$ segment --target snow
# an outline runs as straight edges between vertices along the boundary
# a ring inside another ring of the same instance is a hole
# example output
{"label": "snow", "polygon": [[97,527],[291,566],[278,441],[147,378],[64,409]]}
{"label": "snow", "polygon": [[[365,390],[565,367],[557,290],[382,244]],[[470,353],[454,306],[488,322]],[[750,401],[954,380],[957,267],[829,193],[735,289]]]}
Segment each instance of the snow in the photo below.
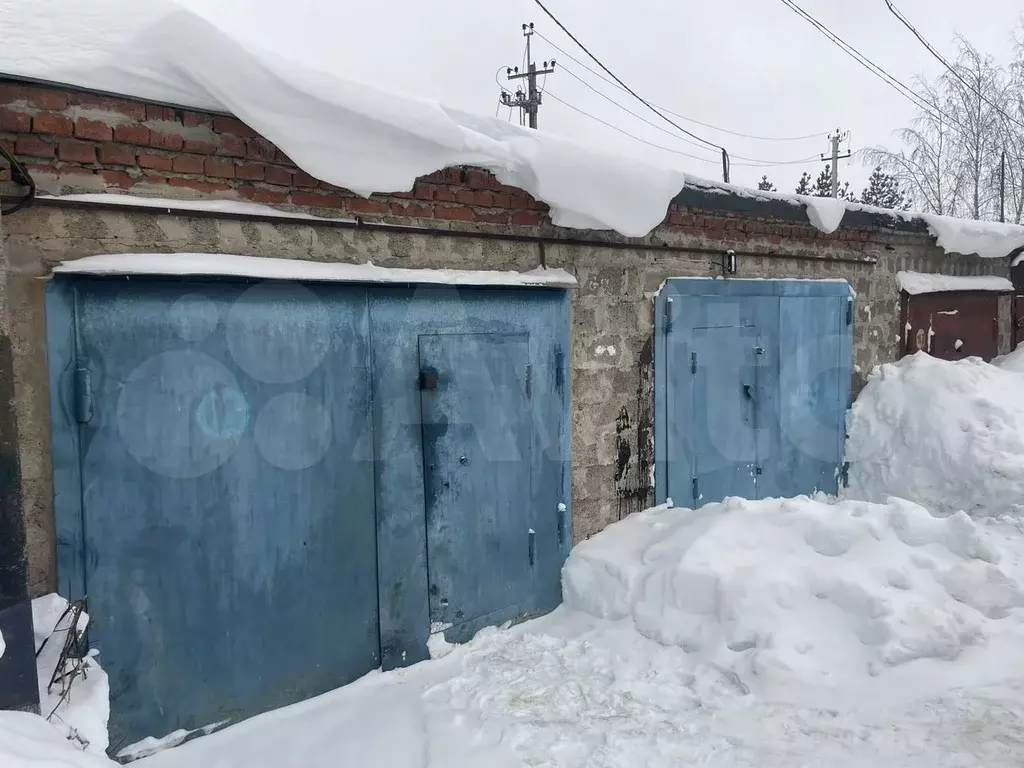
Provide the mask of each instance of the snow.
{"label": "snow", "polygon": [[1016,347],[1016,349],[1006,355],[995,358],[992,363],[1004,370],[1019,373],[1024,373],[1024,342]]}
{"label": "snow", "polygon": [[[57,594],[52,593],[32,600],[32,607],[41,715],[57,727],[67,738],[79,744],[88,752],[103,755],[108,745],[107,723],[109,718],[109,688],[107,676],[100,666],[93,650],[86,662],[85,675],[74,679],[68,696],[62,700],[60,682],[54,684],[52,690],[48,690],[50,681],[57,667],[70,625],[70,615],[64,616],[69,603]],[[90,618],[83,612],[78,623],[79,630],[84,632]]]}
{"label": "snow", "polygon": [[192,200],[186,199],[150,197],[129,194],[107,193],[90,193],[55,196],[43,195],[36,196],[38,200],[49,201],[76,202],[114,206],[150,207],[170,210],[181,210],[258,217],[286,218],[310,221],[340,221],[344,219],[330,219],[300,212],[279,210],[270,206],[243,201],[212,199]]}
{"label": "snow", "polygon": [[911,499],[942,515],[950,515],[962,509],[973,517],[1024,513],[1024,400],[1019,396],[1024,382],[1014,368],[1021,363],[1020,351],[1002,361],[1001,367],[973,358],[950,362],[928,356],[922,352],[876,369],[853,405],[849,417],[846,457],[849,464],[849,486],[843,493],[848,498],[882,502],[891,495]]}
{"label": "snow", "polygon": [[1007,278],[996,276],[955,276],[923,273],[908,271],[899,271],[897,275],[897,280],[902,290],[911,295],[953,291],[985,291],[1008,292],[1013,290],[1013,285]]}
{"label": "snow", "polygon": [[1,659],[6,649],[6,645],[4,639],[2,631],[0,631],[0,657]]}
{"label": "snow", "polygon": [[975,254],[982,258],[1005,258],[1017,249],[1024,248],[1024,227],[1018,225],[995,222],[969,220],[931,214],[899,212],[900,216],[906,220],[921,219],[926,223],[931,234],[936,237],[937,243],[948,253],[968,255]]}
{"label": "snow", "polygon": [[467,286],[571,287],[576,286],[576,279],[563,269],[538,268],[527,272],[472,270],[389,268],[376,266],[369,262],[363,265],[208,253],[181,253],[167,254],[137,253],[98,255],[63,262],[55,267],[53,272],[67,274],[123,275],[185,275],[249,277],[253,278],[339,282],[419,284],[437,284]]}
{"label": "snow", "polygon": [[805,205],[809,221],[814,227],[827,234],[835,232],[839,227],[846,212],[847,208],[846,202],[835,199],[804,196],[795,196]]}
{"label": "snow", "polygon": [[104,756],[85,752],[77,748],[62,735],[60,731],[36,715],[22,712],[2,711],[0,715],[0,764],[5,768],[116,768],[117,764],[110,761]]}

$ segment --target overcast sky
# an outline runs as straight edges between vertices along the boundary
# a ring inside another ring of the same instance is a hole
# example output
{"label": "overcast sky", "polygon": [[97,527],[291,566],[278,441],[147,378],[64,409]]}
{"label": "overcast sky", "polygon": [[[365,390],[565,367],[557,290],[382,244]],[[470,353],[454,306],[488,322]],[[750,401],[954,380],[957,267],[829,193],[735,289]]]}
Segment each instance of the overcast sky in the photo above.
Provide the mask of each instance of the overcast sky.
{"label": "overcast sky", "polygon": [[[767,160],[789,160],[814,156],[829,149],[825,134],[836,127],[851,131],[851,148],[895,142],[891,133],[913,117],[914,107],[860,66],[778,0],[633,0],[547,0],[548,7],[611,69],[646,98],[688,117],[738,132],[767,136],[798,136],[820,132],[821,138],[801,141],[753,141],[688,123],[680,124],[740,155]],[[521,64],[523,52],[522,22],[534,21],[539,31],[576,58],[588,60],[530,0],[466,0],[359,3],[300,0],[271,4],[254,14],[251,0],[218,1],[225,21],[243,19],[251,34],[280,41],[292,37],[299,55],[366,80],[432,97],[466,110],[494,114],[498,89],[494,76],[500,66]],[[706,163],[643,146],[549,98],[540,110],[540,127],[680,166],[696,174],[719,178],[718,159],[643,123],[581,85],[565,71],[549,76],[546,86],[553,95],[649,141],[712,159]],[[883,0],[797,0],[798,4],[884,68],[909,84],[915,74],[936,75],[941,67],[888,11]],[[1004,60],[1011,54],[1010,34],[1024,13],[1022,0],[898,0],[897,5],[942,52],[954,54],[953,35],[963,34],[977,46]],[[753,185],[765,171],[783,191],[790,191],[803,169],[817,174],[819,162],[764,169],[745,167],[734,157],[733,181]],[[535,59],[554,58],[641,115],[645,107],[599,81],[535,36]],[[858,189],[869,172],[858,161],[847,161],[842,170]],[[210,0],[191,0],[210,14]]]}

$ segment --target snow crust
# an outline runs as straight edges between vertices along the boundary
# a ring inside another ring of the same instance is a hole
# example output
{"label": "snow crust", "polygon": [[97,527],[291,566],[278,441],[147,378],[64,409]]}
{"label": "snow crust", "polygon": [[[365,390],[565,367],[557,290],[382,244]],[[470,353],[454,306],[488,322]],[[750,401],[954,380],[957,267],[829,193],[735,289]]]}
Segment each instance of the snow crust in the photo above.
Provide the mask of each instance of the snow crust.
{"label": "snow crust", "polygon": [[846,457],[849,462],[849,486],[844,492],[845,497],[882,502],[890,495],[911,499],[945,516],[963,510],[973,517],[1024,514],[1024,401],[1021,397],[1024,379],[1015,369],[1022,357],[1019,351],[996,366],[974,357],[949,363],[921,352],[876,369],[853,405],[849,417]]}
{"label": "snow crust", "polygon": [[563,269],[538,268],[527,272],[472,270],[385,268],[368,263],[362,265],[331,262],[255,257],[225,254],[191,253],[160,254],[138,253],[97,255],[63,262],[52,269],[55,273],[109,275],[166,275],[234,276],[260,278],[333,282],[436,284],[471,286],[571,287],[577,284],[575,278]]}
{"label": "snow crust", "polygon": [[40,195],[36,199],[91,203],[114,206],[130,206],[218,213],[259,217],[288,218],[311,221],[343,221],[346,219],[331,219],[300,212],[280,210],[266,205],[244,201],[209,199],[196,200],[186,199],[151,197],[128,194],[106,193],[87,193],[56,196]]}
{"label": "snow crust", "polygon": [[885,504],[847,501],[835,503],[805,498],[750,501],[731,499],[693,511],[661,508],[630,517],[577,547],[564,568],[563,585],[566,606],[608,619],[630,619],[639,633],[662,644],[679,646],[703,663],[727,669],[749,688],[769,686],[845,689],[867,677],[883,675],[888,668],[927,658],[954,660],[967,648],[987,639],[990,625],[1024,603],[1022,585],[999,568],[1000,555],[964,513],[941,520],[912,502],[892,498]]}
{"label": "snow crust", "polygon": [[911,295],[953,291],[983,291],[1006,292],[1013,290],[1013,286],[1008,278],[996,276],[955,276],[936,274],[921,273],[909,271],[899,271],[896,276],[901,289]]}
{"label": "snow crust", "polygon": [[998,366],[1004,370],[1019,373],[1024,373],[1024,342],[1011,352],[1006,355],[993,359],[992,364]]}
{"label": "snow crust", "polygon": [[64,737],[60,731],[38,715],[23,712],[3,711],[0,715],[0,764],[5,768],[115,768],[117,764],[102,755],[80,750]]}

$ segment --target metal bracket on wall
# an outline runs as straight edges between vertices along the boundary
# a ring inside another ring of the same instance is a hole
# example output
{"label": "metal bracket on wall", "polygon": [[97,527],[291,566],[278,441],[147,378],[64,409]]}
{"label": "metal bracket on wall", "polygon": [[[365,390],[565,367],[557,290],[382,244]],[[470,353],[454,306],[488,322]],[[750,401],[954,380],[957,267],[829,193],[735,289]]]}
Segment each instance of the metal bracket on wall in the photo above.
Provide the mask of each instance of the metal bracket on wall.
{"label": "metal bracket on wall", "polygon": [[92,398],[91,375],[87,362],[80,360],[74,371],[74,407],[76,420],[80,423],[88,423],[92,415]]}
{"label": "metal bracket on wall", "polygon": [[666,334],[672,333],[672,312],[673,298],[671,297],[667,297],[665,305],[664,330]]}

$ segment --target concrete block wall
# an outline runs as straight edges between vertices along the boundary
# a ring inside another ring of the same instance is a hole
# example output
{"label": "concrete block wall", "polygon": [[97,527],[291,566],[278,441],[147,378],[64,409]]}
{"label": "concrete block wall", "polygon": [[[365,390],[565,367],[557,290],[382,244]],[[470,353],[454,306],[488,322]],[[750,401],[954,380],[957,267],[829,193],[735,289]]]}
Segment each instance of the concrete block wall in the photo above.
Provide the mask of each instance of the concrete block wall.
{"label": "concrete block wall", "polygon": [[[895,359],[898,341],[899,293],[895,275],[901,269],[952,274],[1007,274],[1007,261],[944,254],[924,228],[859,220],[827,235],[813,228],[798,207],[729,209],[730,196],[716,193],[685,203],[682,195],[668,207],[664,224],[643,239],[626,239],[610,233],[563,230],[552,225],[545,205],[477,168],[446,168],[417,181],[413,189],[361,198],[308,176],[253,131],[232,118],[54,88],[0,83],[0,140],[24,162],[44,193],[123,192],[153,196],[253,200],[318,214],[421,227],[425,232],[345,229],[318,222],[220,218],[154,209],[145,212],[44,203],[5,218],[1,234],[9,266],[8,280],[30,590],[38,595],[54,585],[55,557],[45,345],[44,280],[56,262],[97,253],[190,251],[379,264],[384,266],[527,270],[542,264],[569,269],[579,280],[573,307],[573,506],[575,539],[580,540],[653,501],[653,297],[667,277],[718,277],[726,250],[737,251],[738,277],[847,279],[857,292],[855,327],[855,391],[875,364]],[[497,239],[445,236],[451,230],[501,237]],[[1008,303],[1004,319],[1009,338]]]}

